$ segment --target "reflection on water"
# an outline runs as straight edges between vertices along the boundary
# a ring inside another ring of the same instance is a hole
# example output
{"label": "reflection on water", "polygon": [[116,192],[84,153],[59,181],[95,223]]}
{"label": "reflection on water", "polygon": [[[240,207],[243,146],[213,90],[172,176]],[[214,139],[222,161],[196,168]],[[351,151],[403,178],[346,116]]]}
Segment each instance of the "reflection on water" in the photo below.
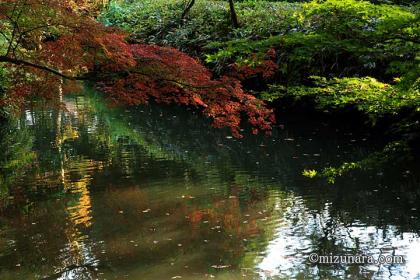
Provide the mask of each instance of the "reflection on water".
{"label": "reflection on water", "polygon": [[[337,131],[323,124],[307,124],[276,131],[272,138],[249,136],[239,140],[230,138],[224,131],[209,129],[208,123],[192,111],[152,106],[128,110],[107,108],[101,97],[92,95],[67,97],[65,110],[54,110],[41,107],[28,109],[19,120],[2,129],[0,143],[2,156],[1,167],[2,206],[0,210],[0,279],[316,279],[420,279],[419,196],[419,177],[414,166],[384,169],[380,172],[357,174],[342,179],[333,186],[301,177],[303,168],[316,168],[361,158],[376,148],[367,135],[353,135],[344,131]],[[406,262],[402,265],[313,265],[307,259],[311,253],[322,255],[364,254],[377,257],[381,254],[404,255]]]}

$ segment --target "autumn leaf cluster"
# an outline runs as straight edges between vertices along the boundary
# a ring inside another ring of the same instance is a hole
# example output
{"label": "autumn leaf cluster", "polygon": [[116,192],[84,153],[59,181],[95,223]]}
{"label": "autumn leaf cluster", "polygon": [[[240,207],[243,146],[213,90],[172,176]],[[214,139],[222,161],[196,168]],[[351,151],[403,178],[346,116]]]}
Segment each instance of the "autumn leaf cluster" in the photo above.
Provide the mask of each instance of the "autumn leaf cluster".
{"label": "autumn leaf cluster", "polygon": [[94,82],[96,87],[107,93],[114,102],[132,105],[147,103],[150,99],[160,102],[198,107],[206,116],[212,118],[214,127],[229,127],[235,137],[240,137],[240,127],[242,119],[246,116],[253,128],[253,132],[263,131],[269,133],[274,120],[272,111],[266,108],[264,103],[242,89],[240,81],[233,77],[225,76],[214,79],[211,72],[204,67],[199,61],[173,48],[144,44],[131,44],[126,41],[127,34],[99,23],[87,13],[80,12],[72,1],[44,0],[5,0],[0,5],[0,24],[3,43],[0,49],[0,62],[4,62],[8,70],[9,79],[13,81],[6,96],[2,97],[0,104],[25,100],[29,96],[34,95],[54,98],[60,89],[75,91],[78,80],[89,80]]}

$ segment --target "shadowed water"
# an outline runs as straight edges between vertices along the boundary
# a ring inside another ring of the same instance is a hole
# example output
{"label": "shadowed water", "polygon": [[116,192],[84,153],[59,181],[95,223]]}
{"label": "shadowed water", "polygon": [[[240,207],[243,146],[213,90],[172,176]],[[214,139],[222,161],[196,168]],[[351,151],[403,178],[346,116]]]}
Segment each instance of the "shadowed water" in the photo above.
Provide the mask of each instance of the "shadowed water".
{"label": "shadowed water", "polygon": [[[315,169],[360,159],[381,147],[378,140],[364,134],[357,135],[316,122],[286,123],[284,129],[276,128],[272,137],[246,135],[244,139],[233,139],[227,131],[210,129],[209,122],[190,110],[152,105],[129,110],[108,107],[99,95],[89,94],[85,96],[70,96],[65,99],[65,108],[59,110],[30,105],[19,120],[3,125],[0,136],[2,174],[0,180],[2,203],[0,210],[0,279],[308,279],[420,279],[419,196],[419,176],[415,167],[402,163],[396,168],[353,173],[330,185],[323,181],[302,177],[304,168]],[[405,257],[405,264],[379,265],[318,265],[310,263],[308,256],[313,253],[324,255],[396,255]]]}

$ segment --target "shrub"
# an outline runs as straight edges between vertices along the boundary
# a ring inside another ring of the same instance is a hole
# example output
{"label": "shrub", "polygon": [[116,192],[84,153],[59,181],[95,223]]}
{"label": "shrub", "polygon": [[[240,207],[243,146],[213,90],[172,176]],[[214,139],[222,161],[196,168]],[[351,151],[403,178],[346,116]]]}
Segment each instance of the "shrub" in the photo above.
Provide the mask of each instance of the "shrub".
{"label": "shrub", "polygon": [[146,0],[120,4],[114,3],[104,12],[100,18],[103,22],[109,25],[117,25],[134,34],[134,38],[143,40],[148,43],[153,43],[161,45],[169,45],[193,54],[200,54],[201,48],[211,42],[218,42],[241,38],[260,38],[275,34],[283,34],[294,28],[297,22],[293,15],[295,11],[299,9],[300,5],[295,3],[258,1],[253,1],[237,3],[237,11],[241,24],[241,28],[235,29],[231,25],[228,5],[227,1],[217,1],[209,0],[196,2],[185,20],[181,22],[181,16],[184,6],[181,0],[164,1],[160,0]]}
{"label": "shrub", "polygon": [[[354,106],[360,111],[371,117],[372,122],[381,116],[393,114],[397,114],[403,108],[410,108],[416,110],[420,110],[420,91],[418,85],[407,89],[399,83],[392,85],[380,82],[375,79],[370,77],[358,78],[337,78],[329,79],[318,77],[312,77],[314,86],[294,86],[287,88],[280,86],[272,86],[268,92],[262,94],[263,99],[272,100],[284,96],[291,96],[297,100],[306,97],[312,98],[319,110],[338,109],[342,109],[349,106]],[[417,84],[419,83],[420,79],[418,79]]]}
{"label": "shrub", "polygon": [[[216,64],[225,63],[248,63],[252,54],[261,54],[272,48],[277,48],[278,54],[279,72],[286,83],[299,83],[309,75],[332,76],[372,76],[387,80],[391,80],[396,75],[400,75],[409,71],[419,63],[420,37],[419,14],[408,8],[386,5],[374,5],[366,1],[346,0],[328,0],[323,2],[313,1],[303,5],[303,10],[294,14],[298,23],[297,27],[284,34],[258,40],[254,40],[249,38],[209,44],[208,48],[207,62]],[[262,55],[253,55],[257,58]],[[256,63],[252,59],[250,63]]]}

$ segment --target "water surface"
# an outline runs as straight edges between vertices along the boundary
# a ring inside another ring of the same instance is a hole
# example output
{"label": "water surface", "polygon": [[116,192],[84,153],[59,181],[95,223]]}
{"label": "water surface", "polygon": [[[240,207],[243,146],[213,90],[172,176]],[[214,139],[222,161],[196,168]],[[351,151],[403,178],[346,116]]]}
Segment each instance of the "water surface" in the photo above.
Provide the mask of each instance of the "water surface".
{"label": "water surface", "polygon": [[[320,168],[360,159],[381,147],[377,140],[366,134],[354,134],[317,122],[285,123],[285,128],[276,128],[273,137],[245,135],[245,139],[233,139],[227,131],[210,129],[209,122],[190,110],[152,105],[133,109],[109,108],[99,95],[91,94],[84,96],[70,96],[65,99],[65,108],[57,109],[30,105],[20,119],[12,123],[3,125],[0,138],[2,158],[1,194],[3,201],[0,211],[0,279],[301,279],[420,279],[419,196],[419,177],[414,167],[403,163],[397,168],[355,173],[341,179],[333,186],[319,180],[311,180],[300,175],[305,168]],[[405,256],[405,264],[381,265],[314,265],[307,258],[313,253],[324,255],[364,254],[376,257],[381,254]]]}

